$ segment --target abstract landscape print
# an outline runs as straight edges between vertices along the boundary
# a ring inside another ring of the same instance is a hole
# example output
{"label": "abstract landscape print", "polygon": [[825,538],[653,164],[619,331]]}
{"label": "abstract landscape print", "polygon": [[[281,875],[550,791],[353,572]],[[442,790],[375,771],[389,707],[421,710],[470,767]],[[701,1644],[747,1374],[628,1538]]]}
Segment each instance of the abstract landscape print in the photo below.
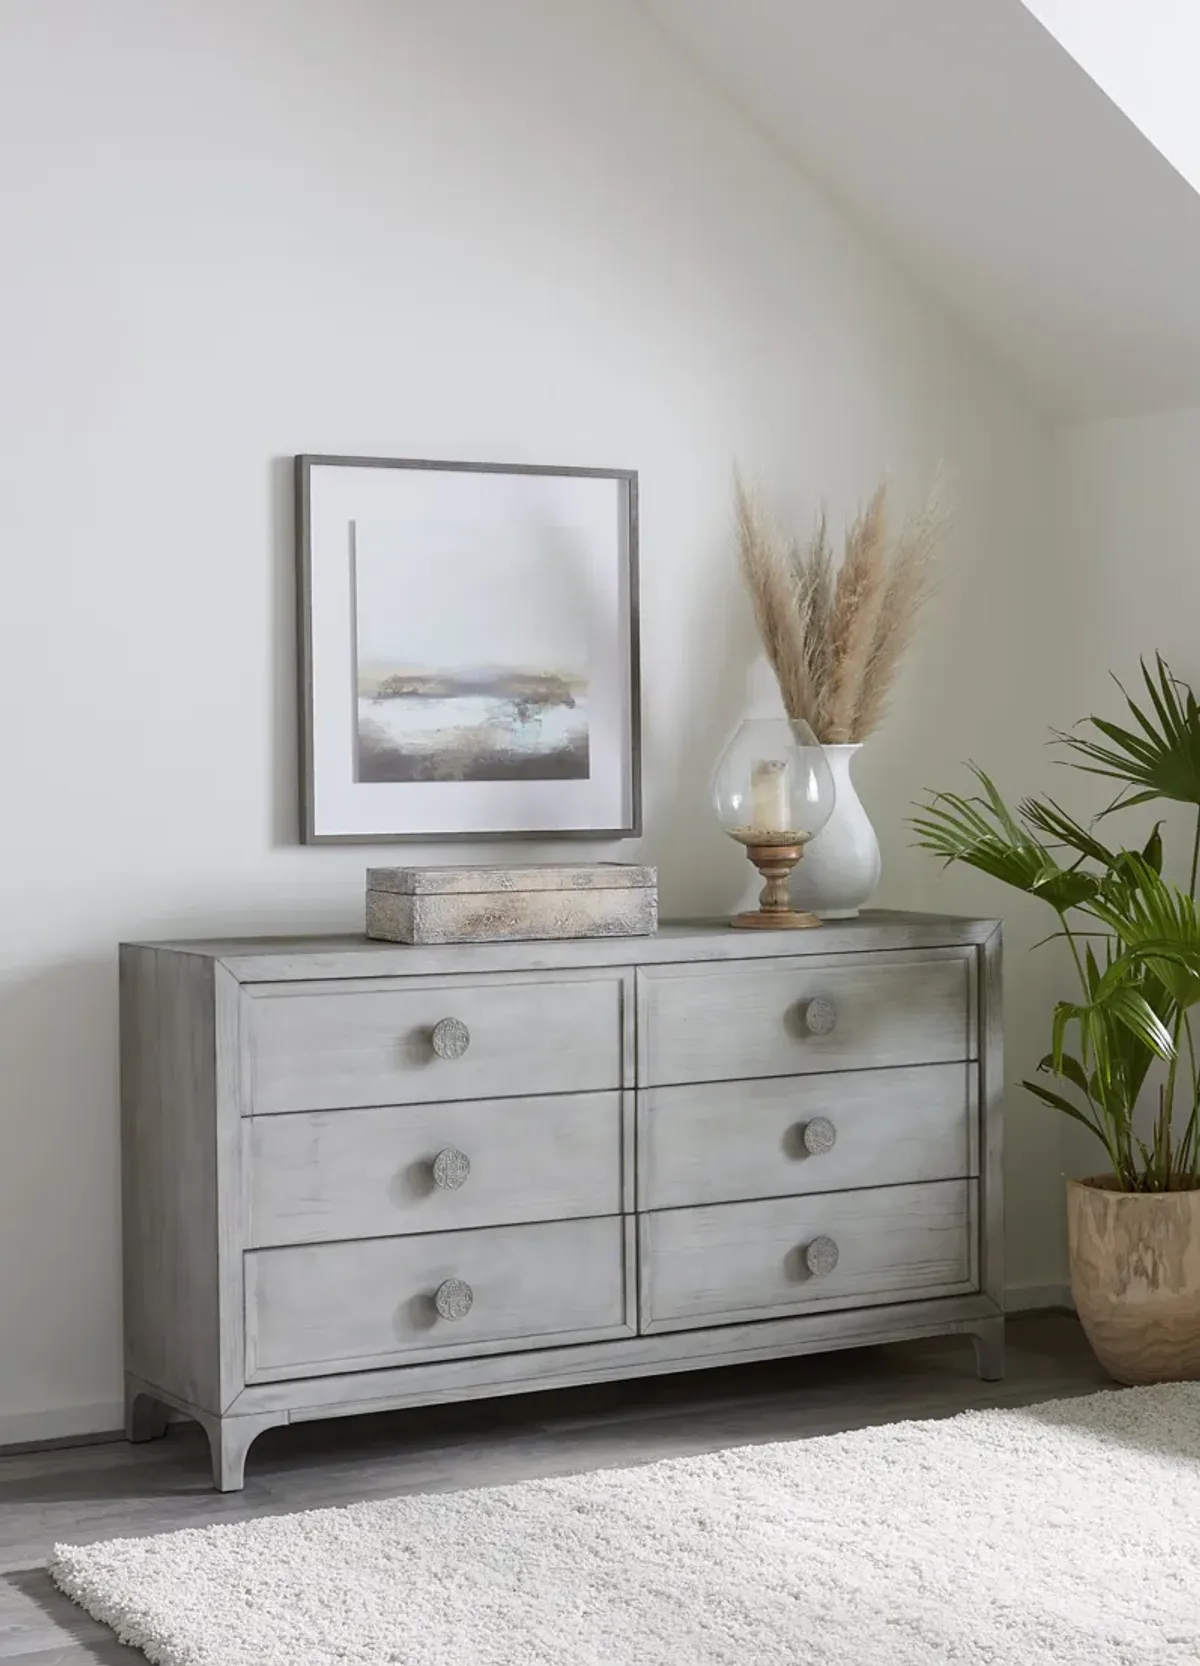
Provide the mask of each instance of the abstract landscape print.
{"label": "abstract landscape print", "polygon": [[637,575],[637,471],[302,455],[295,459],[299,631],[301,836],[304,842],[498,838],[618,838],[641,833]]}
{"label": "abstract landscape print", "polygon": [[589,777],[587,574],[585,562],[567,528],[550,525],[495,526],[464,519],[383,527],[360,523],[355,530],[353,571],[356,650],[356,719],[355,780],[364,783],[579,781]]}

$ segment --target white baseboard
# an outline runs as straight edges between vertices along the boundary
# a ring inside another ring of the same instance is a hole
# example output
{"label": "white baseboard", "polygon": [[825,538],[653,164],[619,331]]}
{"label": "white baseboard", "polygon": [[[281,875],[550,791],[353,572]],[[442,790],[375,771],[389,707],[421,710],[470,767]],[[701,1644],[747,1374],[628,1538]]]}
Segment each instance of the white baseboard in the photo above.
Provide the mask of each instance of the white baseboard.
{"label": "white baseboard", "polygon": [[86,1438],[123,1432],[124,1410],[120,1401],[63,1407],[46,1410],[0,1415],[0,1448]]}
{"label": "white baseboard", "polygon": [[1074,1306],[1069,1285],[1065,1283],[1012,1286],[1007,1288],[1005,1305],[1007,1313],[1012,1314],[1050,1308],[1065,1308],[1073,1311]]}

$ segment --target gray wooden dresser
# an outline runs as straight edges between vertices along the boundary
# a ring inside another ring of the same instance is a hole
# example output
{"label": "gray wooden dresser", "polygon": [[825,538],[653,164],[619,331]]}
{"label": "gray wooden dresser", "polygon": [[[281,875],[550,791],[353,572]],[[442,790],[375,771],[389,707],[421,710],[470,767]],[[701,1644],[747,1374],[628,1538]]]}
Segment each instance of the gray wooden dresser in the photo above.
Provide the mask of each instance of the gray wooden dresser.
{"label": "gray wooden dresser", "polygon": [[134,1441],[163,1432],[170,1407],[194,1416],[209,1433],[217,1487],[239,1489],[250,1442],[272,1424],[955,1332],[973,1336],[983,1376],[1003,1370],[1000,935],[994,922],[879,913],[807,933],[738,933],[719,923],[667,925],[653,938],[435,948],[377,944],[354,938],[123,945],[121,952],[123,1155],[127,1429]]}

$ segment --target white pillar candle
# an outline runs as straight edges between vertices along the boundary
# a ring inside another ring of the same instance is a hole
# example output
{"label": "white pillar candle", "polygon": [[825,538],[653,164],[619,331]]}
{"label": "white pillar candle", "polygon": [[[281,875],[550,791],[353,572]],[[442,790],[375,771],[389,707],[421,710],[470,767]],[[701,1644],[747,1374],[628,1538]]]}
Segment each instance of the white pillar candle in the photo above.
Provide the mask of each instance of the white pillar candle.
{"label": "white pillar candle", "polygon": [[789,767],[784,759],[755,760],[751,765],[751,825],[757,831],[776,833],[791,832],[791,801]]}

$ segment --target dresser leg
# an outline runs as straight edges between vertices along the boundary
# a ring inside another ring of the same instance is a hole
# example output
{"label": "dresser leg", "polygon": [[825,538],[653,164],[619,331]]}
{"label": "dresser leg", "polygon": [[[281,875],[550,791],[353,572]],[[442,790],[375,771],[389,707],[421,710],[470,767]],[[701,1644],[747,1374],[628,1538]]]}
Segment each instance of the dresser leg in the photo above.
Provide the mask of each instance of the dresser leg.
{"label": "dresser leg", "polygon": [[214,1487],[223,1493],[243,1490],[246,1460],[251,1444],[264,1431],[287,1420],[275,1414],[253,1414],[218,1416],[206,1414],[198,1418],[208,1435],[213,1471]]}
{"label": "dresser leg", "polygon": [[1002,1316],[977,1321],[973,1328],[972,1339],[974,1343],[978,1376],[982,1381],[1000,1381],[1005,1375],[1005,1322]]}
{"label": "dresser leg", "polygon": [[145,1442],[164,1436],[168,1428],[169,1409],[148,1392],[134,1379],[127,1377],[125,1381],[125,1435],[129,1442]]}

